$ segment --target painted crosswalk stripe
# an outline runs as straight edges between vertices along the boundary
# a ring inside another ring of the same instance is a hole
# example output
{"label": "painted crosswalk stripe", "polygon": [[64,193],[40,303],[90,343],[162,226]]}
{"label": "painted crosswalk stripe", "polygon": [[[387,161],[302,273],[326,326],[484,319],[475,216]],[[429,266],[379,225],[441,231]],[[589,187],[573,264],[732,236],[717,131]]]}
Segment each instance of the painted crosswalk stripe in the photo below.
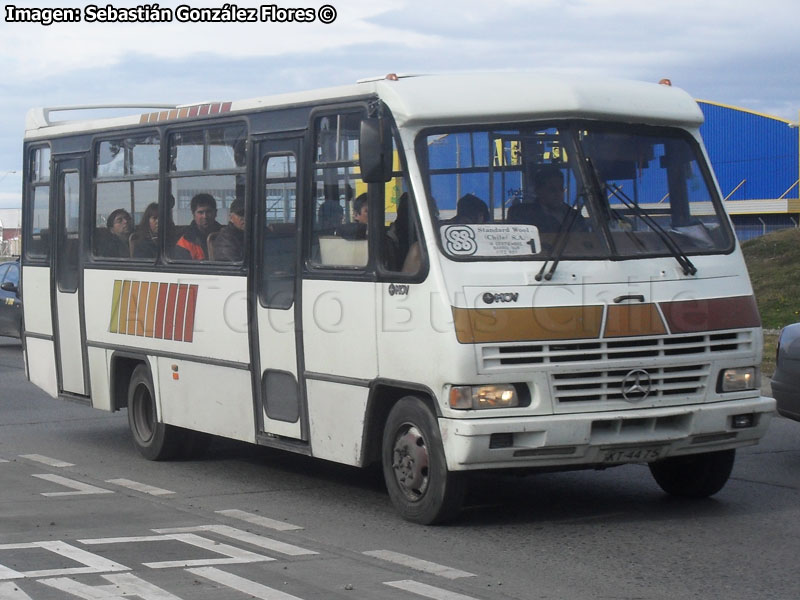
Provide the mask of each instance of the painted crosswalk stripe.
{"label": "painted crosswalk stripe", "polygon": [[193,532],[214,532],[220,535],[256,546],[262,548],[290,556],[316,555],[318,553],[314,551],[290,544],[271,539],[260,535],[223,525],[202,525],[189,527],[158,529],[154,529],[153,532],[164,534],[186,533]]}
{"label": "painted crosswalk stripe", "polygon": [[8,463],[9,461],[5,459],[0,459],[0,463]]}
{"label": "painted crosswalk stripe", "polygon": [[106,480],[106,483],[110,483],[155,496],[175,494],[175,492],[157,487],[151,486],[124,478],[114,479]]}
{"label": "painted crosswalk stripe", "polygon": [[213,567],[205,567],[203,568],[197,568],[187,569],[188,572],[205,578],[225,586],[229,588],[237,590],[250,597],[262,600],[301,600],[300,598],[230,573],[221,570]]}
{"label": "painted crosswalk stripe", "polygon": [[233,509],[215,511],[216,513],[274,530],[280,531],[301,530],[303,527],[257,515],[240,510]]}
{"label": "painted crosswalk stripe", "polygon": [[377,550],[373,551],[362,552],[366,555],[428,573],[449,579],[455,579],[467,577],[474,577],[475,574],[455,569],[442,565],[403,554],[386,550]]}
{"label": "painted crosswalk stripe", "polygon": [[53,458],[42,455],[36,454],[27,454],[25,455],[21,455],[21,458],[23,458],[44,464],[53,467],[59,468],[75,466],[74,464],[63,461]]}
{"label": "painted crosswalk stripe", "polygon": [[32,474],[32,476],[38,478],[52,482],[74,490],[67,492],[44,492],[40,495],[51,497],[79,495],[104,494],[110,494],[115,492],[94,486],[81,482],[52,474]]}
{"label": "painted crosswalk stripe", "polygon": [[411,580],[401,580],[403,581],[384,582],[385,585],[410,592],[421,596],[435,600],[476,600],[475,598],[446,590],[418,582]]}
{"label": "painted crosswalk stripe", "polygon": [[[17,584],[9,582],[4,583],[0,583],[0,600],[32,600],[32,598],[19,588]],[[0,460],[0,462],[8,462],[4,461]]]}

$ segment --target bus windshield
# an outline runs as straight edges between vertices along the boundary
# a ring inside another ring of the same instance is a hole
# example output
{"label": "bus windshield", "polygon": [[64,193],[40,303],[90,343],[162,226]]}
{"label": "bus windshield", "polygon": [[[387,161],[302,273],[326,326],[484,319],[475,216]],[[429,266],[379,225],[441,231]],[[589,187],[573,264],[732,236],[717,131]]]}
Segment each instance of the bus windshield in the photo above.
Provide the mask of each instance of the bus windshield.
{"label": "bus windshield", "polygon": [[442,249],[451,257],[465,259],[621,259],[674,255],[686,272],[694,272],[688,255],[728,252],[734,239],[698,147],[690,135],[679,129],[577,121],[566,121],[543,124],[426,131],[419,138],[418,149]]}

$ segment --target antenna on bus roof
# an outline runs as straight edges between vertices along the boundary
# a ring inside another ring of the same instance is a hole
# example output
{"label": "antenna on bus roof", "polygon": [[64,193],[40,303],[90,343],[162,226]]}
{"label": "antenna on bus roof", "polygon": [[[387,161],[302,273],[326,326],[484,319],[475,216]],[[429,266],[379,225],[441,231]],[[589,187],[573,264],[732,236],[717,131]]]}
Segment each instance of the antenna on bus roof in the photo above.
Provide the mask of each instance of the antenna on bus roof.
{"label": "antenna on bus roof", "polygon": [[66,121],[55,121],[50,119],[50,114],[54,112],[61,112],[95,110],[145,109],[174,109],[180,105],[161,103],[143,103],[141,104],[112,104],[80,105],[45,107],[34,108],[29,110],[26,117],[26,129],[28,130],[46,127]]}

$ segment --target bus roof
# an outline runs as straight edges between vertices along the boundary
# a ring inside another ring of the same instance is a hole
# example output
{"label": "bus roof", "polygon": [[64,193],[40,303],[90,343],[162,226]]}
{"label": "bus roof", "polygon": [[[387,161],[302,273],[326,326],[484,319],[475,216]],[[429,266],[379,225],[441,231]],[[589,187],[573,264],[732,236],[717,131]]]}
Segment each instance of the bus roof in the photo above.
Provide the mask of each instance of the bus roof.
{"label": "bus roof", "polygon": [[[496,123],[545,118],[581,117],[661,124],[699,126],[703,121],[703,115],[696,103],[685,91],[669,86],[632,81],[578,77],[562,77],[525,72],[504,72],[500,73],[462,73],[446,75],[394,76],[364,80],[352,85],[270,96],[230,102],[208,102],[188,105],[152,104],[36,108],[28,111],[25,139],[39,139],[53,136],[130,127],[143,124],[201,118],[216,114],[230,115],[263,109],[302,105],[361,97],[378,96],[388,105],[399,127],[444,124]],[[124,108],[157,110],[120,117],[57,121],[50,118],[52,112]]]}

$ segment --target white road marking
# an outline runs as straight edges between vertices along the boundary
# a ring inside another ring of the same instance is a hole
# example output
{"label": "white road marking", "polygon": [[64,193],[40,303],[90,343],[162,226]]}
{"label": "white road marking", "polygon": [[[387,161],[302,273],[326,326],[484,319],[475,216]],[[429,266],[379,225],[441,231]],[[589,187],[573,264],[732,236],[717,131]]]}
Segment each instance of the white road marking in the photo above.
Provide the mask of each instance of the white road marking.
{"label": "white road marking", "polygon": [[8,463],[9,461],[5,459],[0,459],[0,463]]}
{"label": "white road marking", "polygon": [[455,579],[467,577],[474,577],[475,574],[451,568],[446,566],[398,553],[386,550],[371,551],[363,552],[363,554],[421,571],[449,579]]}
{"label": "white road marking", "polygon": [[188,572],[205,578],[235,590],[239,591],[248,596],[254,598],[261,600],[302,600],[297,597],[230,573],[211,567],[199,568],[187,569]]}
{"label": "white road marking", "polygon": [[41,495],[50,497],[80,495],[103,494],[110,494],[115,492],[88,484],[56,475],[50,474],[32,474],[32,476],[38,478],[53,482],[74,490],[70,492],[52,492],[42,493]]}
{"label": "white road marking", "polygon": [[41,541],[39,542],[0,545],[0,551],[5,550],[32,549],[39,548],[44,549],[81,564],[85,566],[22,572],[18,572],[0,565],[0,579],[8,579],[42,577],[61,576],[105,572],[128,571],[128,567],[94,554],[61,541]]}
{"label": "white road marking", "polygon": [[41,580],[38,582],[43,584],[86,600],[128,600],[133,597],[143,600],[181,600],[180,598],[130,573],[112,575],[102,575],[103,578],[110,582],[110,585],[90,586],[81,583],[69,578],[58,578]]}
{"label": "white road marking", "polygon": [[215,512],[223,515],[267,528],[281,531],[298,530],[303,529],[303,527],[275,520],[236,509],[230,509],[228,510],[220,510]]}
{"label": "white road marking", "polygon": [[77,541],[87,545],[112,544],[161,541],[178,541],[227,557],[221,558],[163,561],[155,562],[141,563],[145,566],[155,569],[192,567],[227,564],[241,564],[273,561],[275,559],[226,544],[221,543],[189,533],[172,533],[164,535],[86,539]]}
{"label": "white road marking", "polygon": [[9,582],[0,583],[0,600],[33,600],[30,596],[25,593],[17,584]]}
{"label": "white road marking", "polygon": [[160,529],[153,529],[157,533],[169,533],[200,532],[207,531],[216,533],[223,536],[286,555],[293,556],[313,555],[318,554],[317,552],[286,543],[271,539],[260,535],[223,525],[204,525],[200,526]]}
{"label": "white road marking", "polygon": [[106,480],[106,483],[110,483],[155,496],[175,494],[176,492],[148,485],[127,479],[119,478],[115,479]]}
{"label": "white road marking", "polygon": [[401,580],[403,581],[384,582],[385,585],[406,591],[435,600],[476,600],[475,598],[446,590],[411,580]]}
{"label": "white road marking", "polygon": [[58,459],[53,458],[37,454],[29,454],[25,455],[19,455],[23,458],[44,464],[53,467],[59,468],[75,466],[74,464],[62,461]]}

